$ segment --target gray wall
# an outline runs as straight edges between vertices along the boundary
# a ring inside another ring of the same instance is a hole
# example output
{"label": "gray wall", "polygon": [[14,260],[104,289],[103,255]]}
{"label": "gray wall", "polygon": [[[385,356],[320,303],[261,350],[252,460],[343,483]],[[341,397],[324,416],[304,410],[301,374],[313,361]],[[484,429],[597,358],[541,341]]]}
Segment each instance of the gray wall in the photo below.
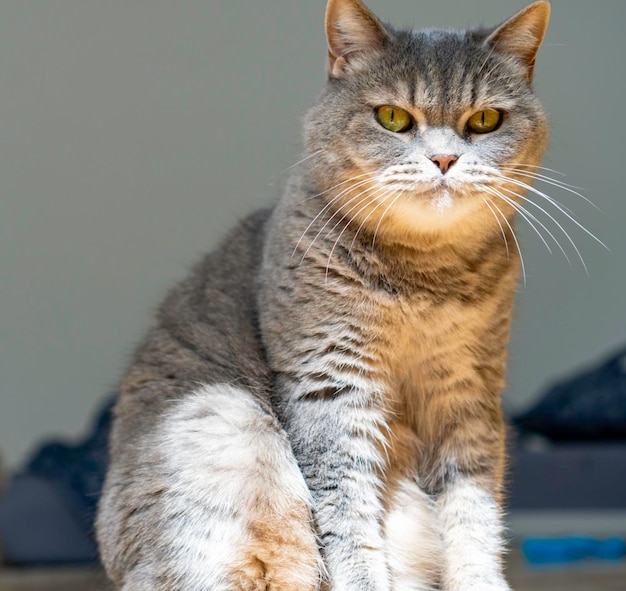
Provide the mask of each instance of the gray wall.
{"label": "gray wall", "polygon": [[[156,0],[3,0],[0,11],[0,449],[14,466],[40,437],[51,435],[77,436],[86,428],[88,416],[104,393],[112,389],[164,291],[244,213],[279,196],[286,177],[285,169],[299,157],[301,117],[324,82],[326,49],[322,30],[324,0],[207,0],[172,2]],[[562,214],[555,216],[571,234],[590,268],[588,278],[566,238],[560,240],[573,262],[571,268],[558,251],[551,257],[531,229],[522,229],[528,280],[520,289],[507,405],[520,408],[554,377],[596,358],[625,340],[626,280],[624,270],[626,202],[619,182],[625,166],[622,145],[626,134],[623,109],[626,3],[618,0],[554,0],[552,25],[537,68],[537,88],[551,115],[554,137],[545,165],[565,173],[565,181],[581,186],[603,212],[597,212],[578,197],[545,187],[612,248],[608,254]],[[423,26],[499,23],[524,5],[520,0],[488,0],[425,2],[417,0],[370,0],[370,6],[386,20]]]}

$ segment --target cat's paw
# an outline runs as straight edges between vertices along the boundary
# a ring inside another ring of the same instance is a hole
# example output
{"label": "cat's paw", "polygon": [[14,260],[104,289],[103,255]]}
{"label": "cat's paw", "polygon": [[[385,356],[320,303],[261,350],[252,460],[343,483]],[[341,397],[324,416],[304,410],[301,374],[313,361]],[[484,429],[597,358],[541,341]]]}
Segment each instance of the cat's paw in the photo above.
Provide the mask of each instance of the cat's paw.
{"label": "cat's paw", "polygon": [[317,570],[309,565],[301,563],[291,564],[282,564],[278,562],[265,562],[258,557],[251,555],[248,560],[241,563],[230,572],[229,580],[234,591],[315,591],[319,590],[320,578]]}
{"label": "cat's paw", "polygon": [[323,567],[316,539],[307,522],[300,520],[292,521],[286,518],[279,521],[260,523],[250,529],[250,542],[245,550],[231,566],[228,578],[234,591],[317,591],[321,586]]}
{"label": "cat's paw", "polygon": [[512,591],[510,587],[502,577],[496,580],[482,580],[478,578],[471,578],[471,579],[456,582],[450,585],[444,585],[443,590],[446,591]]}

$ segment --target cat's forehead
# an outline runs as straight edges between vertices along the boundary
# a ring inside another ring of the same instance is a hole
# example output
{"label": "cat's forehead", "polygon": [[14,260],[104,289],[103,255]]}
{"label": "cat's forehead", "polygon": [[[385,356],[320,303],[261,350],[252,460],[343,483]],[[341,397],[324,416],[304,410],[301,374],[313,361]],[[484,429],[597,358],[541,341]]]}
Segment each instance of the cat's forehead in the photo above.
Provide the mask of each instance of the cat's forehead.
{"label": "cat's forehead", "polygon": [[374,68],[378,83],[365,89],[369,101],[383,103],[395,99],[403,104],[413,106],[433,115],[457,112],[476,107],[497,106],[503,109],[512,108],[519,95],[519,81],[511,76],[512,72],[506,61],[498,58],[484,43],[486,33],[479,31],[455,31],[436,29],[414,31],[401,31],[396,33],[389,49]]}
{"label": "cat's forehead", "polygon": [[390,44],[386,56],[400,64],[416,67],[427,74],[431,68],[439,75],[444,76],[457,70],[470,71],[492,53],[491,48],[485,45],[486,31],[480,30],[461,31],[442,29],[426,29],[422,30],[395,30],[390,40]]}

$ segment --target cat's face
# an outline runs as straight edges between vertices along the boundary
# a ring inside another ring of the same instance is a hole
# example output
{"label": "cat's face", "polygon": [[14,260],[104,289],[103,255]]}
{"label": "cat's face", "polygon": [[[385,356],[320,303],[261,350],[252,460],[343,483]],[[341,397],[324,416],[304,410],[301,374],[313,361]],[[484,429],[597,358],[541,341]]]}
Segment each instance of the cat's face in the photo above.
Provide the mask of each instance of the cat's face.
{"label": "cat's face", "polygon": [[326,93],[309,114],[306,128],[308,153],[319,151],[311,160],[311,168],[317,185],[344,215],[378,231],[392,225],[399,234],[410,234],[413,229],[438,231],[472,221],[503,224],[512,216],[525,184],[529,182],[546,146],[548,133],[544,112],[530,88],[534,59],[544,34],[549,12],[546,2],[533,5],[496,30],[460,32],[428,31],[397,31],[380,24],[359,2],[330,0],[326,21],[330,52],[330,79]]}

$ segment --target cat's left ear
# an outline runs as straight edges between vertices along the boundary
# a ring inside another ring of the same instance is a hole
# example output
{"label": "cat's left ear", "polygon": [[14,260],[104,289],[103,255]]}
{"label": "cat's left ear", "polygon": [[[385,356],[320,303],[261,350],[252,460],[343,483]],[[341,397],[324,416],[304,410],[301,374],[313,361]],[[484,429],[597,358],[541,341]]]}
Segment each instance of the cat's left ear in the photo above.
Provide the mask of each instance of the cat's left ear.
{"label": "cat's left ear", "polygon": [[541,45],[547,29],[550,15],[550,3],[543,1],[539,1],[530,5],[501,25],[487,38],[486,43],[502,54],[512,56],[526,67],[528,80],[532,80],[536,56]]}
{"label": "cat's left ear", "polygon": [[359,0],[327,0],[325,27],[329,51],[329,76],[333,78],[340,78],[345,76],[352,66],[356,66],[360,57],[374,51],[381,49],[388,35],[384,26],[370,10]]}

